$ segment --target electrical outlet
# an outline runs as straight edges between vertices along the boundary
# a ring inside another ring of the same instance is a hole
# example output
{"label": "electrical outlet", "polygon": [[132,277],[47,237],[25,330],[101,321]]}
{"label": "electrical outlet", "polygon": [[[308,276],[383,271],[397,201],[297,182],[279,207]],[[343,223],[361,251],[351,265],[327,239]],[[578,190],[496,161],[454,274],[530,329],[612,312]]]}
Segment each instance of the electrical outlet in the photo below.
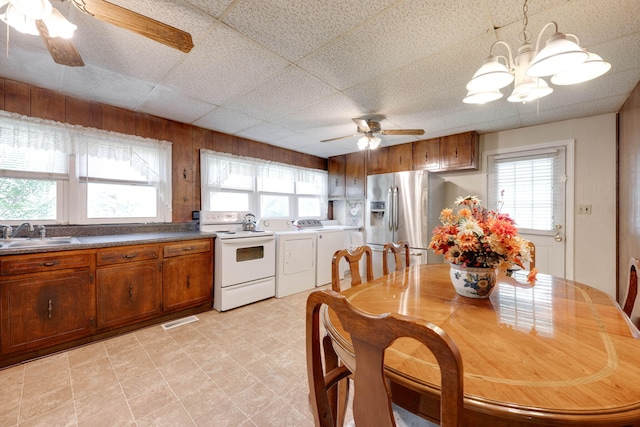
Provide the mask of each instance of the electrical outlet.
{"label": "electrical outlet", "polygon": [[592,212],[592,205],[588,204],[590,205],[579,205],[578,208],[578,212],[579,214],[583,214],[590,215]]}

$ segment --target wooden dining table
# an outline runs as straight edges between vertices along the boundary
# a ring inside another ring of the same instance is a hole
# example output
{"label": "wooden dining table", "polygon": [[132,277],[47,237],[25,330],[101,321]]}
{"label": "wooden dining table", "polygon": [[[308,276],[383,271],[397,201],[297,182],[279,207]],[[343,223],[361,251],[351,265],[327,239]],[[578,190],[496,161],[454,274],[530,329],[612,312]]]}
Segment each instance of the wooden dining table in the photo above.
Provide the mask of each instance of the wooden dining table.
{"label": "wooden dining table", "polygon": [[[353,305],[370,314],[394,312],[425,320],[441,327],[453,338],[460,350],[464,366],[464,426],[518,426],[523,425],[568,426],[615,426],[640,425],[640,333],[627,319],[616,302],[604,292],[578,282],[541,274],[531,283],[527,282],[527,272],[516,272],[510,277],[499,273],[496,287],[489,299],[474,299],[457,295],[450,282],[448,263],[412,266],[342,292]],[[433,356],[425,347],[405,337],[396,341],[385,353],[385,375],[389,379],[393,402],[432,421],[439,419],[439,372]],[[339,356],[350,369],[355,369],[355,360],[348,334],[343,331],[335,314],[325,310],[323,322]]]}

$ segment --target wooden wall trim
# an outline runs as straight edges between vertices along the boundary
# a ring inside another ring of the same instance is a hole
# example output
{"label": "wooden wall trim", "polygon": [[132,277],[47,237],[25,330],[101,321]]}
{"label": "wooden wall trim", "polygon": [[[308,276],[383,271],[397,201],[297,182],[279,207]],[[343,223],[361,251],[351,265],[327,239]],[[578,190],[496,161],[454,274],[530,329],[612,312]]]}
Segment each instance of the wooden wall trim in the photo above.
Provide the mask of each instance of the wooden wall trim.
{"label": "wooden wall trim", "polygon": [[56,92],[9,79],[0,78],[0,109],[19,114],[132,135],[169,141],[173,143],[172,174],[173,222],[191,222],[191,211],[200,210],[200,179],[198,159],[199,148],[206,148],[212,150],[322,170],[327,170],[327,159],[303,153],[178,122],[105,104],[79,99]]}

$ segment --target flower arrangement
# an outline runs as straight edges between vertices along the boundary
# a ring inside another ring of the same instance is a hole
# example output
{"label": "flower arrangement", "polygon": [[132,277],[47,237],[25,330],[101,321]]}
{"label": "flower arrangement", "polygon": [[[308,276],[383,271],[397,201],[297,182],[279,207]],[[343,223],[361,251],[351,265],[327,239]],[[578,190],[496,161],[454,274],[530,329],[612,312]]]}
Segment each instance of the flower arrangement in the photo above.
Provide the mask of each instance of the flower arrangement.
{"label": "flower arrangement", "polygon": [[482,206],[476,195],[457,198],[452,208],[446,208],[441,211],[440,218],[442,225],[435,228],[429,247],[437,254],[444,254],[444,259],[453,264],[469,267],[486,267],[507,269],[515,264],[524,269],[523,261],[530,261],[530,255],[526,240],[519,236],[514,220],[510,218],[508,214],[488,210]]}

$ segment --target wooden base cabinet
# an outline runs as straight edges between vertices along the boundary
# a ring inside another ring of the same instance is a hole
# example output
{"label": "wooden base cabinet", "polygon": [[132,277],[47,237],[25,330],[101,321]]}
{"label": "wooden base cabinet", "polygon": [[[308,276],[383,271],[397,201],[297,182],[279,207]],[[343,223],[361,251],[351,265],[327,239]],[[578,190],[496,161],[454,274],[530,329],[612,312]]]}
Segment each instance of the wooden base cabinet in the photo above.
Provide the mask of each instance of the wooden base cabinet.
{"label": "wooden base cabinet", "polygon": [[112,328],[122,326],[159,315],[161,311],[161,299],[162,263],[158,261],[144,261],[129,264],[98,268],[96,272],[98,311],[98,329]]}
{"label": "wooden base cabinet", "polygon": [[9,281],[2,284],[2,353],[10,353],[35,349],[52,345],[90,335],[95,332],[95,288],[90,271],[54,273],[39,279],[28,278]]}
{"label": "wooden base cabinet", "polygon": [[0,259],[0,347],[2,354],[10,354],[43,348],[91,335],[96,331],[95,315],[96,311],[95,294],[95,284],[93,272],[93,253],[76,251],[59,255],[43,254],[8,257]]}
{"label": "wooden base cabinet", "polygon": [[200,304],[213,302],[213,257],[211,239],[165,245],[164,250],[163,283],[163,311],[173,311]]}

